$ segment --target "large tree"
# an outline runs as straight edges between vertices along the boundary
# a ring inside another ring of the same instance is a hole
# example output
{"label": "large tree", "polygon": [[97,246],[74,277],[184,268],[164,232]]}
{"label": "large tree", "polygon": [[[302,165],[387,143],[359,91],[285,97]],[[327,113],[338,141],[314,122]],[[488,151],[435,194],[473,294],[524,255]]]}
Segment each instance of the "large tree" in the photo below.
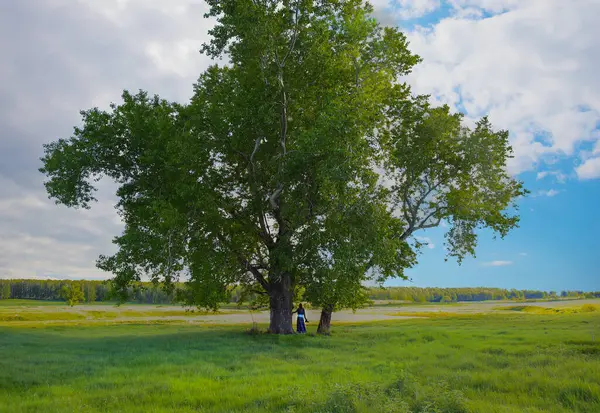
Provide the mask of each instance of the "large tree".
{"label": "large tree", "polygon": [[[211,16],[218,18],[210,42],[202,50],[212,58],[225,58],[227,65],[210,67],[198,78],[191,101],[185,105],[167,102],[144,92],[123,94],[123,102],[105,111],[95,108],[82,112],[84,126],[76,128],[73,136],[46,145],[41,171],[47,175],[46,187],[51,197],[68,206],[87,208],[94,199],[93,181],[107,175],[119,184],[117,208],[125,224],[124,233],[114,239],[119,248],[115,255],[98,259],[99,267],[115,274],[112,285],[125,296],[128,285],[146,275],[169,288],[182,273],[189,279],[183,299],[192,304],[213,308],[226,299],[230,286],[239,284],[269,297],[271,333],[293,333],[291,310],[294,290],[301,286],[321,292],[334,282],[333,274],[343,274],[351,291],[370,273],[380,281],[400,273],[415,260],[405,235],[421,216],[395,202],[407,191],[419,200],[424,194],[416,176],[425,176],[415,165],[431,161],[413,148],[409,130],[402,130],[409,118],[418,119],[421,113],[401,79],[420,59],[408,51],[406,39],[396,28],[381,28],[371,16],[372,8],[362,0],[331,1],[317,0],[208,0]],[[466,214],[485,210],[472,204],[464,214],[456,216],[455,237],[463,234],[469,248],[468,226],[476,222]],[[461,203],[452,188],[464,182],[455,176],[445,182],[448,203]],[[411,165],[403,157],[403,144],[417,157]],[[519,183],[501,182],[515,188],[510,197],[520,194]],[[444,177],[444,166],[435,172]],[[439,218],[441,211],[426,219]]]}
{"label": "large tree", "polygon": [[[410,240],[413,254],[406,262],[407,267],[416,263],[415,254],[421,245],[414,235],[420,231],[439,226],[443,220],[448,222],[445,245],[448,256],[456,258],[460,264],[466,255],[475,255],[478,229],[486,228],[503,237],[518,224],[515,200],[526,192],[519,181],[514,180],[506,171],[506,161],[512,154],[507,131],[493,129],[487,118],[482,118],[471,129],[463,124],[463,114],[450,112],[449,106],[431,107],[427,95],[406,99],[402,96],[392,97],[386,112],[386,123],[379,130],[382,159],[381,169],[382,183],[389,190],[386,200],[390,213],[403,217],[403,227],[394,234],[402,241]],[[329,331],[332,311],[339,308],[358,308],[367,301],[361,286],[365,281],[382,282],[387,277],[378,277],[376,266],[363,267],[352,265],[342,271],[321,272],[322,281],[310,285],[307,298],[322,309],[319,331],[325,333]],[[359,248],[350,255],[355,258],[361,252]],[[405,277],[401,272],[397,277]]]}

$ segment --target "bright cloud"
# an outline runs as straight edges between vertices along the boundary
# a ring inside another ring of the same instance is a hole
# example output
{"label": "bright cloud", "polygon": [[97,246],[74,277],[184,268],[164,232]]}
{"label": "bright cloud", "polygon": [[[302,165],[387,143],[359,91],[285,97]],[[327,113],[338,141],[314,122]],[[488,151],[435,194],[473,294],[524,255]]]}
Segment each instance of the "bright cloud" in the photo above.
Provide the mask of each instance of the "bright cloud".
{"label": "bright cloud", "polygon": [[370,3],[374,6],[378,20],[385,24],[397,24],[398,19],[412,19],[424,16],[439,9],[442,5],[442,0],[395,0],[391,1],[387,0],[371,0]]}
{"label": "bright cloud", "polygon": [[[600,14],[600,3],[596,0],[581,0],[574,2],[559,0],[451,0],[455,13],[432,27],[418,28],[409,34],[412,48],[425,59],[414,72],[410,81],[419,93],[431,93],[438,102],[448,104],[467,113],[468,117],[476,118],[488,113],[493,124],[511,131],[511,140],[516,155],[510,164],[511,171],[515,173],[531,170],[558,157],[572,157],[578,144],[587,141],[596,141],[600,138],[597,129],[600,118],[600,79],[597,75],[597,69],[600,65],[600,30],[595,17]],[[579,177],[596,177],[598,161],[591,161],[589,165],[581,166]],[[497,13],[483,18],[482,12]]]}
{"label": "bright cloud", "polygon": [[496,261],[484,262],[482,265],[486,267],[499,267],[512,265],[513,263],[512,261],[500,260],[494,260]]}
{"label": "bright cloud", "polygon": [[557,195],[562,191],[554,189],[550,189],[548,190],[540,190],[530,196],[534,198],[537,197],[553,197]]}
{"label": "bright cloud", "polygon": [[581,165],[576,168],[576,173],[580,180],[584,180],[595,179],[600,178],[600,157],[595,157],[597,158],[592,158],[585,161]]}
{"label": "bright cloud", "polygon": [[[21,1],[7,2],[0,14],[0,125],[0,242],[0,277],[105,277],[93,266],[98,253],[110,254],[114,248],[110,239],[123,228],[113,208],[112,186],[106,185],[99,191],[101,202],[88,211],[77,211],[55,206],[44,193],[41,176],[37,171],[42,144],[69,135],[80,120],[78,110],[95,106],[105,107],[118,98],[122,89],[145,89],[171,100],[186,101],[192,91],[191,85],[211,61],[198,52],[214,22],[203,19],[207,4],[198,0],[56,0],[33,2]],[[553,179],[559,184],[572,174],[580,179],[600,179],[600,134],[596,131],[600,117],[600,77],[596,76],[600,61],[600,27],[596,22],[600,4],[598,0],[412,0],[373,0],[377,15],[384,24],[399,24],[419,18],[434,24],[407,30],[411,49],[425,58],[408,79],[416,92],[430,94],[437,103],[446,103],[466,113],[469,122],[488,112],[494,125],[510,130],[515,156],[510,165],[512,173],[532,170],[540,173],[539,179]],[[573,171],[559,171],[546,165],[563,158],[574,160]],[[551,188],[538,195],[555,196],[560,192]],[[450,9],[448,17],[438,20],[442,8]],[[427,239],[428,249],[436,245]]]}
{"label": "bright cloud", "polygon": [[547,177],[554,177],[557,182],[562,184],[566,182],[567,176],[563,173],[559,171],[541,171],[543,172],[538,172],[536,178],[537,180],[541,180]]}

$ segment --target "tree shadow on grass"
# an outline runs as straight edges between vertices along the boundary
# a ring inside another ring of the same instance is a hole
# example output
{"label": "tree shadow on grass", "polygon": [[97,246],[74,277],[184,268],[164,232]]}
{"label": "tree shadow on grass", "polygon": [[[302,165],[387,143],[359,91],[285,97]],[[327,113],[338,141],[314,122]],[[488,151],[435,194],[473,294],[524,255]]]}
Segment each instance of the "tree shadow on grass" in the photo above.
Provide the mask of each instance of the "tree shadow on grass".
{"label": "tree shadow on grass", "polygon": [[[109,411],[116,406],[133,406],[130,411],[136,411],[135,406],[160,406],[167,411],[173,408],[183,411],[260,411],[270,405],[269,411],[278,411],[289,403],[297,403],[299,398],[287,391],[296,384],[296,378],[322,370],[326,373],[337,366],[323,365],[315,369],[313,357],[327,358],[330,350],[319,346],[331,338],[306,335],[280,336],[262,335],[254,336],[245,334],[242,326],[211,326],[145,325],[108,326],[54,326],[38,328],[0,327],[0,354],[7,355],[0,358],[0,398],[6,397],[12,402],[7,408],[30,409],[31,395],[35,395],[37,402],[53,404],[61,398],[66,412],[75,402],[103,411]],[[335,350],[351,353],[351,348],[342,340]],[[272,388],[277,382],[283,389]],[[235,389],[239,394],[231,394],[229,389]],[[54,411],[64,411],[56,405]]]}
{"label": "tree shadow on grass", "polygon": [[95,327],[48,327],[33,329],[5,328],[0,326],[0,353],[7,356],[0,358],[0,389],[15,391],[28,391],[37,386],[63,385],[76,382],[82,377],[102,377],[118,370],[135,369],[137,375],[154,375],[158,372],[172,370],[191,373],[195,371],[217,379],[245,372],[252,372],[261,359],[301,360],[306,357],[302,350],[326,338],[303,336],[284,337],[267,335],[253,336],[244,334],[242,327],[197,327],[166,325],[122,325]]}

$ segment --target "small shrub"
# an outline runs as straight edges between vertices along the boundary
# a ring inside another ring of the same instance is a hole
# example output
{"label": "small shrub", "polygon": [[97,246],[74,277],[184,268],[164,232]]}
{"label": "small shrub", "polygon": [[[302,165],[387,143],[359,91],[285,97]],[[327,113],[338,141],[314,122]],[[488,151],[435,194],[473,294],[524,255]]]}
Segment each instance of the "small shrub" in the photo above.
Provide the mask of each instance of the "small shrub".
{"label": "small shrub", "polygon": [[258,335],[262,334],[261,330],[259,328],[257,323],[255,322],[253,322],[253,324],[251,328],[247,330],[246,331],[247,334],[252,335]]}
{"label": "small shrub", "polygon": [[596,305],[590,304],[586,304],[581,307],[581,312],[587,313],[590,312],[595,312],[599,310],[599,307]]}
{"label": "small shrub", "polygon": [[600,306],[592,304],[586,304],[579,307],[563,307],[557,308],[551,307],[529,306],[519,306],[497,307],[496,310],[514,311],[535,314],[555,314],[560,315],[567,314],[588,313],[593,312],[600,311]]}

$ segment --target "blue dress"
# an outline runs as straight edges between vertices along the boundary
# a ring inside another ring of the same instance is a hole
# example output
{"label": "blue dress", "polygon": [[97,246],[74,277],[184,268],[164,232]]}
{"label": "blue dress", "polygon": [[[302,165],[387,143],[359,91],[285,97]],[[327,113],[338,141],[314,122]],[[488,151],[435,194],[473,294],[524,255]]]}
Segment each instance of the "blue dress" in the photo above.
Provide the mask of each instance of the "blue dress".
{"label": "blue dress", "polygon": [[297,332],[300,333],[306,333],[305,318],[305,311],[303,308],[297,310],[298,315],[297,318]]}

